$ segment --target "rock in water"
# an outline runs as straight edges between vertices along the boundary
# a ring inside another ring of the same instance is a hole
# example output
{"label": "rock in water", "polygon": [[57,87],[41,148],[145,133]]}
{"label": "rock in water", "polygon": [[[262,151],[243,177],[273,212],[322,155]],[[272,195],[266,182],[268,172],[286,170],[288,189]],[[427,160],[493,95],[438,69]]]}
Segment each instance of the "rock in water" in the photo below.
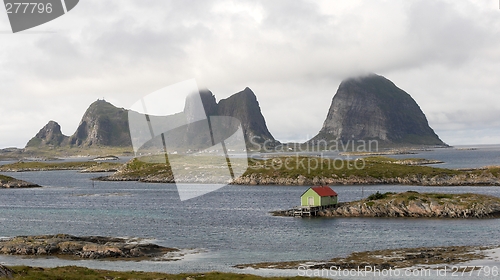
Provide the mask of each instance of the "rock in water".
{"label": "rock in water", "polygon": [[383,146],[403,146],[422,145],[447,146],[440,139],[429,125],[425,115],[412,97],[389,80],[376,74],[371,74],[363,77],[349,78],[341,83],[334,97],[326,119],[320,132],[310,142],[318,144],[319,140],[330,141],[334,140],[344,143],[361,140],[376,140]]}
{"label": "rock in water", "polygon": [[13,178],[9,176],[1,175],[0,173],[0,189],[7,188],[34,188],[41,187],[41,186],[36,184]]}

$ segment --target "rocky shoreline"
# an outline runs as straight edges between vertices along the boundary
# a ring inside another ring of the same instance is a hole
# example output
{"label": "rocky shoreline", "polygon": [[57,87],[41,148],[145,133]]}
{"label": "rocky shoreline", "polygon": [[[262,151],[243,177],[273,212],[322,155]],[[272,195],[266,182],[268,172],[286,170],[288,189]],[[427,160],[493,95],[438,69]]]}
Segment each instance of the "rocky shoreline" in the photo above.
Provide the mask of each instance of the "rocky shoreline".
{"label": "rocky shoreline", "polygon": [[467,176],[466,174],[452,175],[444,175],[428,176],[414,175],[402,177],[382,178],[351,176],[346,178],[332,177],[316,177],[310,178],[300,175],[294,178],[273,176],[264,176],[260,174],[253,174],[237,178],[232,184],[239,185],[295,185],[300,186],[323,185],[408,185],[433,186],[500,186],[500,179],[488,174],[477,176]]}
{"label": "rocky shoreline", "polygon": [[96,161],[66,162],[46,162],[21,161],[13,163],[7,164],[0,166],[0,172],[21,172],[44,171],[63,171],[72,170],[79,171],[83,173],[115,172],[119,170],[122,166],[124,165],[116,162]]}
{"label": "rocky shoreline", "polygon": [[[318,216],[325,217],[378,217],[395,218],[399,217],[414,218],[457,218],[461,219],[472,218],[484,219],[485,218],[500,218],[500,198],[491,196],[475,194],[451,194],[421,193],[411,191],[397,194],[389,193],[372,195],[366,199],[350,202],[344,202],[318,212]],[[271,212],[276,216],[293,216],[293,209]]]}
{"label": "rocky shoreline", "polygon": [[60,258],[81,259],[103,259],[126,260],[170,260],[163,256],[170,252],[175,252],[179,249],[163,247],[155,244],[147,243],[142,243],[137,239],[130,239],[109,237],[93,236],[87,236],[79,237],[66,234],[58,234],[56,235],[24,236],[20,236],[4,240],[0,240],[0,254],[31,256],[55,256]]}
{"label": "rocky shoreline", "polygon": [[42,186],[36,184],[13,178],[8,176],[0,175],[0,188],[38,188]]}
{"label": "rocky shoreline", "polygon": [[[345,167],[341,170],[331,169],[333,162],[323,159],[322,166],[316,166],[318,170],[314,169],[310,170],[301,165],[311,160],[315,164],[320,158],[285,157],[251,162],[245,174],[226,184],[236,185],[273,185],[296,186],[329,185],[408,185],[431,186],[500,186],[500,167],[490,167],[461,170],[444,169],[421,166],[441,162],[436,160],[418,159],[394,159],[382,157],[366,158],[362,169],[355,169],[356,161],[340,163]],[[102,176],[94,179],[104,181],[135,181],[151,183],[173,183],[178,182],[201,183],[220,183],[220,177],[213,177],[191,171],[182,176],[174,177],[168,164],[148,163],[136,158],[125,164],[106,162],[70,162],[50,164],[40,163],[26,163],[22,162],[1,166],[0,171],[18,172],[29,171],[78,170],[83,173],[115,172],[108,176]],[[289,170],[283,167],[283,162],[290,164],[294,169]],[[276,160],[280,169],[273,165]]]}
{"label": "rocky shoreline", "polygon": [[[476,176],[467,176],[467,174],[426,176],[413,175],[404,177],[382,178],[351,176],[346,178],[318,176],[311,178],[301,175],[294,177],[270,176],[255,173],[251,173],[253,174],[240,176],[233,181],[228,183],[232,185],[274,185],[297,186],[330,185],[406,185],[433,186],[500,186],[500,179],[488,174]],[[114,174],[96,178],[96,180],[107,181],[135,181],[151,183],[175,183],[176,181],[171,174],[157,174],[144,176],[130,175],[119,171]],[[208,178],[190,178],[189,182],[196,183],[211,183],[212,181]],[[213,182],[218,182],[214,179]]]}
{"label": "rocky shoreline", "polygon": [[300,261],[278,262],[272,262],[248,264],[242,264],[233,266],[240,269],[252,268],[255,269],[298,269],[299,267],[311,269],[329,269],[332,267],[343,270],[370,267],[374,269],[396,269],[407,268],[416,266],[449,265],[486,258],[486,251],[495,248],[493,247],[465,246],[452,246],[450,247],[411,248],[379,250],[375,251],[355,252],[344,258],[334,258],[330,260],[322,261]]}

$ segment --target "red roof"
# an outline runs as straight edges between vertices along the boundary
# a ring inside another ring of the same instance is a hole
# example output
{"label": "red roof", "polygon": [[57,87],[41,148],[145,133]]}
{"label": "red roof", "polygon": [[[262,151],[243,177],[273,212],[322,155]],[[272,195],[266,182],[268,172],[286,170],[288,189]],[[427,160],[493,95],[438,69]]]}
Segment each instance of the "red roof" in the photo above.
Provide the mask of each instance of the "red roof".
{"label": "red roof", "polygon": [[319,196],[324,197],[333,196],[337,196],[339,195],[328,186],[319,186],[317,187],[312,187],[312,188]]}

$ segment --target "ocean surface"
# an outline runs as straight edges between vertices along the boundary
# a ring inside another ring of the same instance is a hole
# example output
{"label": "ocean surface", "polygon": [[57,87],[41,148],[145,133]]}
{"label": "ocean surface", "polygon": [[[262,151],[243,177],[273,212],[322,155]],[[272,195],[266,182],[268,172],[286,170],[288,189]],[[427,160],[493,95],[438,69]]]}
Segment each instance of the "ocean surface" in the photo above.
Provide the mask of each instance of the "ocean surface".
{"label": "ocean surface", "polygon": [[[45,187],[37,189],[0,189],[0,237],[28,235],[66,233],[76,235],[91,235],[133,237],[141,237],[160,245],[182,249],[183,254],[177,261],[163,262],[142,261],[136,262],[82,260],[78,261],[66,261],[53,258],[27,258],[0,256],[0,263],[40,266],[77,265],[103,269],[157,271],[172,273],[188,272],[223,271],[250,273],[265,275],[297,275],[297,271],[234,269],[233,265],[259,262],[301,260],[325,260],[359,251],[408,247],[466,245],[500,245],[500,219],[472,220],[417,219],[343,218],[291,218],[270,216],[269,211],[290,208],[299,204],[299,197],[306,190],[307,186],[228,186],[203,196],[181,202],[174,184],[155,184],[132,182],[93,182],[89,179],[103,174],[86,174],[73,171],[51,171],[41,172],[3,173],[7,175],[39,184]],[[463,168],[491,165],[500,165],[500,146],[478,146],[476,150],[438,149],[401,157],[420,157],[446,161],[436,167]],[[424,192],[466,193],[470,192],[500,196],[500,187],[436,187],[375,185],[377,186],[333,186],[341,201],[357,200],[376,192],[397,192],[409,190]]]}

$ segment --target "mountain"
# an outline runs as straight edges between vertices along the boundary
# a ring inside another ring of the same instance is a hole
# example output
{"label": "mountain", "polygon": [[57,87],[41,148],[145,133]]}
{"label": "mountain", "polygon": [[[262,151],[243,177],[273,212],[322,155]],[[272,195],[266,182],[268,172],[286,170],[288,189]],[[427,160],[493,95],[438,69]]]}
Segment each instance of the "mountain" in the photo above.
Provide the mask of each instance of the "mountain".
{"label": "mountain", "polygon": [[333,99],[325,121],[319,133],[308,142],[318,144],[320,140],[346,143],[361,140],[375,140],[383,146],[439,145],[446,146],[439,138],[430,126],[423,112],[412,97],[389,80],[384,77],[375,74],[371,74],[366,76],[346,79],[340,85]]}
{"label": "mountain", "polygon": [[[257,98],[253,91],[248,87],[243,90],[217,102],[215,97],[211,91],[207,90],[201,90],[200,95],[206,116],[227,116],[232,117],[240,121],[244,134],[248,148],[257,148],[262,147],[264,143],[270,147],[278,143],[271,134],[268,129]],[[187,100],[184,110],[185,116],[196,116],[198,112],[193,112],[194,106]],[[238,125],[238,123],[226,123],[224,130],[233,131]],[[199,140],[194,136],[184,140],[193,144]],[[225,138],[230,135],[220,136],[215,138]],[[195,126],[191,130],[200,129]]]}
{"label": "mountain", "polygon": [[[119,108],[104,100],[97,100],[91,104],[84,114],[75,133],[69,137],[62,134],[59,124],[52,121],[42,128],[37,135],[30,140],[26,146],[29,150],[43,149],[51,147],[72,148],[78,148],[79,153],[82,149],[110,147],[132,148],[127,109]],[[217,103],[215,96],[208,90],[201,90],[200,94],[205,111],[208,116],[230,116],[239,119],[247,140],[252,139],[256,143],[277,143],[269,131],[255,95],[248,87],[226,99],[221,100]],[[196,109],[186,100],[184,111],[174,115],[164,117],[150,116],[150,118],[161,118],[168,121],[178,122],[180,117],[187,116],[193,116],[200,112],[188,112]],[[180,136],[188,139],[178,138],[177,142],[184,141],[196,143],[197,139],[189,136],[197,134],[195,125],[188,130],[189,135]]]}
{"label": "mountain", "polygon": [[69,137],[62,134],[60,125],[56,122],[51,120],[27,143],[26,148],[34,148],[47,146],[52,147],[58,147],[63,146],[68,144]]}
{"label": "mountain", "polygon": [[217,107],[217,115],[222,116],[230,116],[240,120],[248,142],[249,141],[257,143],[265,143],[263,142],[274,143],[276,141],[269,131],[266,124],[264,117],[261,112],[260,106],[257,100],[256,96],[250,88],[246,87],[245,89],[225,99],[220,100]]}
{"label": "mountain", "polygon": [[110,103],[103,100],[98,100],[93,102],[86,111],[76,131],[69,139],[69,146],[76,146],[85,147],[94,146],[126,147],[132,145],[129,131],[128,118],[128,111],[125,109],[116,107]]}

